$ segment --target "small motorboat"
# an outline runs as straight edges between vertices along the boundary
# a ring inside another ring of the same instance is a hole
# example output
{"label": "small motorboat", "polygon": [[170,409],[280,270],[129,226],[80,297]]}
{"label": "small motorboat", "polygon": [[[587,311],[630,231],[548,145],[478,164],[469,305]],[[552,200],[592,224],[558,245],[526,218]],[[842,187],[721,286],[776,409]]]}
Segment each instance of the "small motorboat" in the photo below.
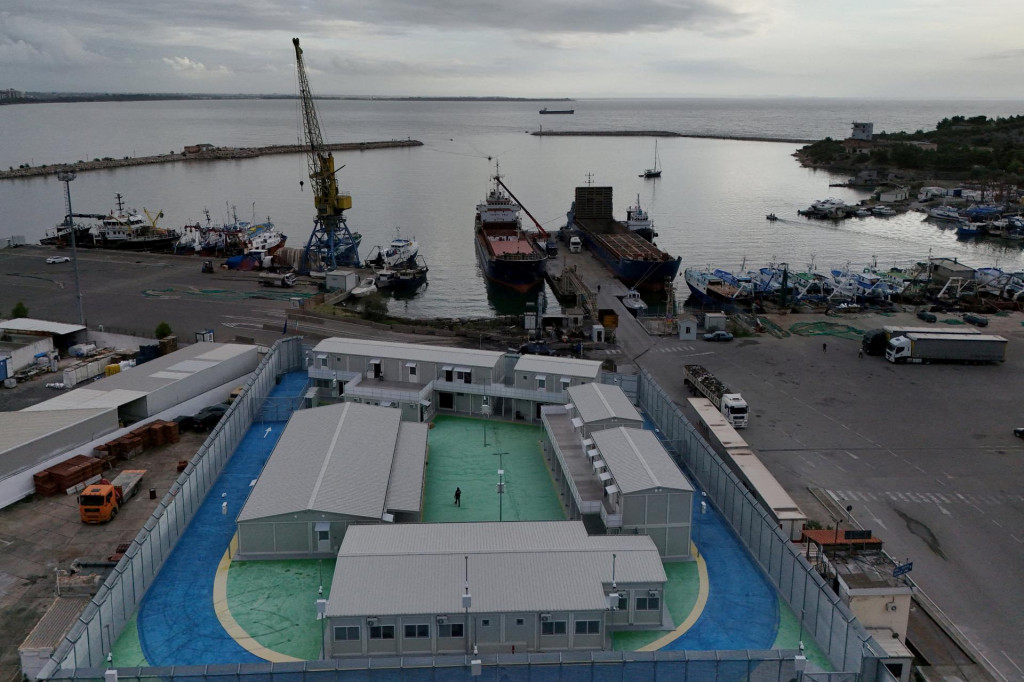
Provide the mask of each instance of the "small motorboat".
{"label": "small motorboat", "polygon": [[630,289],[622,300],[623,304],[630,312],[635,317],[645,312],[646,312],[648,306],[641,297],[638,291],[634,289]]}
{"label": "small motorboat", "polygon": [[773,222],[778,220],[778,218],[775,213],[771,213],[766,215],[766,219]]}
{"label": "small motorboat", "polygon": [[355,298],[361,298],[377,292],[376,282],[374,277],[367,277],[362,279],[358,285],[351,290],[351,295]]}

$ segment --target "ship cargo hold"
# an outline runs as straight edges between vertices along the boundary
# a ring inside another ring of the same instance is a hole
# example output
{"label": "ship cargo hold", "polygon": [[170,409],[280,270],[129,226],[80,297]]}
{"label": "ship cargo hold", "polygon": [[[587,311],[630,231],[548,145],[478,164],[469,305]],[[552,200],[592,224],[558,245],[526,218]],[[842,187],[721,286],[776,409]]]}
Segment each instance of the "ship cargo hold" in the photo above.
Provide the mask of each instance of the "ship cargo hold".
{"label": "ship cargo hold", "polygon": [[629,229],[626,224],[613,218],[613,191],[611,187],[576,187],[573,206],[568,215],[568,226],[579,234],[590,251],[595,254],[618,279],[631,288],[647,291],[661,291],[676,278],[682,258],[671,256]]}
{"label": "ship cargo hold", "polygon": [[527,292],[543,284],[548,255],[545,248],[540,242],[541,235],[523,230],[520,214],[522,206],[504,190],[499,175],[495,174],[492,187],[483,203],[477,206],[474,228],[476,249],[484,276],[489,280],[521,293]]}

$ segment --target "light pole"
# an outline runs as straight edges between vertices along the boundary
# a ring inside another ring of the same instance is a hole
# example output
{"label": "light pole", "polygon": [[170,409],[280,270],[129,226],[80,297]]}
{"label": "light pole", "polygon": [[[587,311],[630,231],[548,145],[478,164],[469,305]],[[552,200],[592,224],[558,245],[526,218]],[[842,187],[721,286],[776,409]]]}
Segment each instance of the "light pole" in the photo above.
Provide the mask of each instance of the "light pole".
{"label": "light pole", "polygon": [[499,498],[499,522],[503,520],[502,500],[505,489],[503,462],[503,455],[509,453],[502,452],[495,453],[499,458],[498,481],[496,490]]}
{"label": "light pole", "polygon": [[77,258],[76,237],[76,232],[72,216],[72,212],[70,192],[70,182],[76,178],[76,170],[62,170],[57,173],[57,179],[65,184],[65,192],[66,210],[65,225],[69,232],[71,241],[73,269],[76,293],[79,323],[85,327],[85,321]]}

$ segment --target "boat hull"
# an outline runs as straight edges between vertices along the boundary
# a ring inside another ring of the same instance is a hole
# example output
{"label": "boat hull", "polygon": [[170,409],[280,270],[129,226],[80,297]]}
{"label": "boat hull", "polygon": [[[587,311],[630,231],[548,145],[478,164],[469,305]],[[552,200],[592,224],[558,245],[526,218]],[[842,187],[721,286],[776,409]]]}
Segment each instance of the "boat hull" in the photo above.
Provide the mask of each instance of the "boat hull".
{"label": "boat hull", "polygon": [[481,230],[477,229],[474,241],[478,258],[484,277],[490,281],[518,292],[525,293],[539,287],[543,284],[546,268],[547,255],[533,246],[534,258],[509,259],[497,257],[490,253],[486,245],[486,237]]}
{"label": "boat hull", "polygon": [[[631,288],[643,291],[664,291],[667,282],[674,280],[678,274],[681,263],[681,256],[674,259],[661,252],[665,259],[658,260],[636,259],[625,257],[613,251],[606,241],[584,229],[578,229],[579,233],[588,249],[602,261],[615,277]],[[638,239],[643,240],[639,235],[633,235]]]}

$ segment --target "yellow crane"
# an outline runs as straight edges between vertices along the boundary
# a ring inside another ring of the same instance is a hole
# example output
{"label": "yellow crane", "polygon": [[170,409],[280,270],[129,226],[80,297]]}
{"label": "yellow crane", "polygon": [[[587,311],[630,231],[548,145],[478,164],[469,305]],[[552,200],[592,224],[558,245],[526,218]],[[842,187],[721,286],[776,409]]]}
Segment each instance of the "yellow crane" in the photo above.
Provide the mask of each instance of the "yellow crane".
{"label": "yellow crane", "polygon": [[344,167],[336,169],[332,153],[325,148],[317,110],[307,77],[300,41],[297,37],[292,39],[295,51],[299,83],[299,91],[309,176],[316,212],[315,225],[306,246],[301,271],[323,271],[332,270],[338,266],[358,267],[360,263],[358,252],[361,234],[349,231],[343,212],[352,207],[350,194],[339,192],[336,174]]}

